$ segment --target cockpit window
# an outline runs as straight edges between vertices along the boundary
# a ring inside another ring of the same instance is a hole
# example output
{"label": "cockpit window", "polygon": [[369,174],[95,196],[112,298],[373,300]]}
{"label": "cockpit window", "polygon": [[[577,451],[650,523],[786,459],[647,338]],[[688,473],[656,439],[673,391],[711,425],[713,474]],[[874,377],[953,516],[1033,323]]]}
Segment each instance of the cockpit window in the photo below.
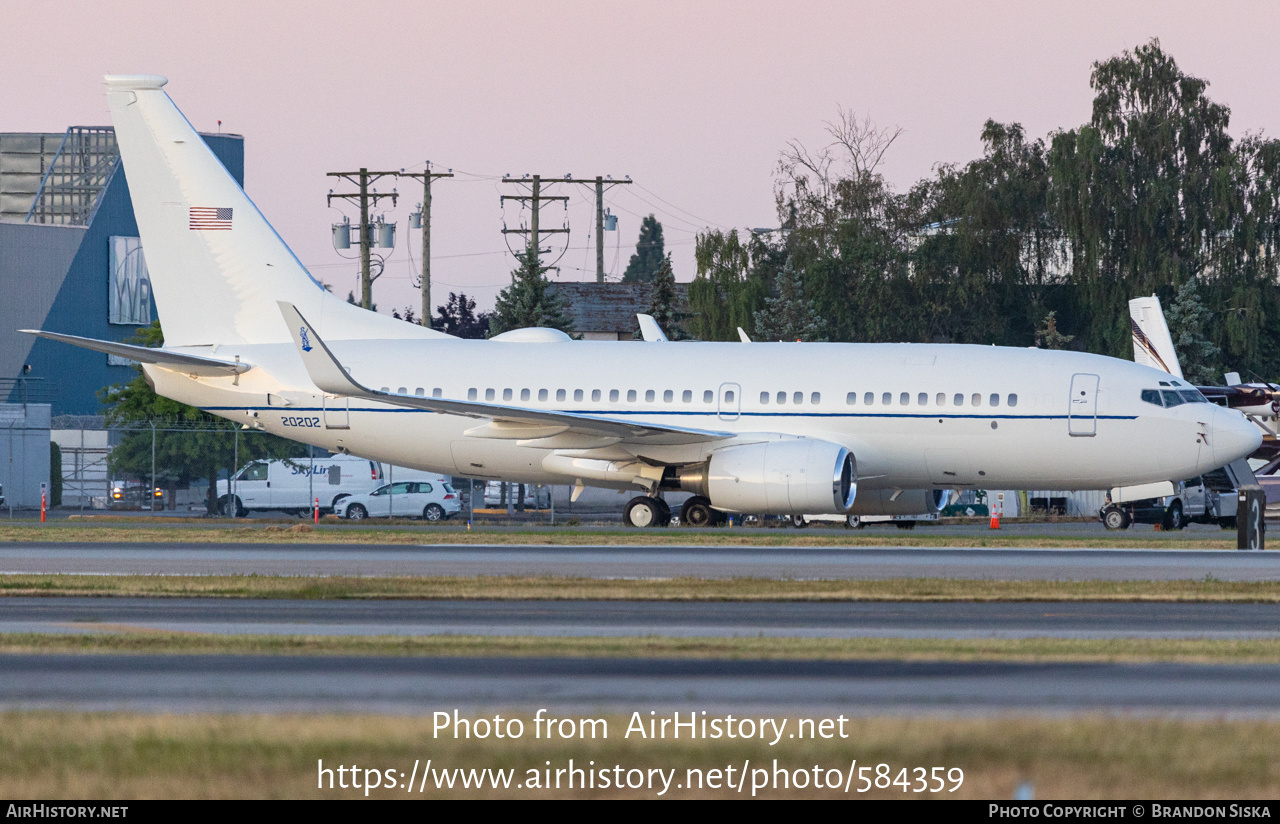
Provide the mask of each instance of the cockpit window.
{"label": "cockpit window", "polygon": [[1141,400],[1158,406],[1163,406],[1161,399],[1159,390],[1149,389],[1145,389],[1141,391]]}
{"label": "cockpit window", "polygon": [[1185,403],[1177,391],[1169,390],[1162,390],[1162,396],[1166,407],[1174,407],[1183,403]]}
{"label": "cockpit window", "polygon": [[1208,401],[1197,389],[1182,389],[1178,392],[1185,402],[1190,403],[1208,403]]}

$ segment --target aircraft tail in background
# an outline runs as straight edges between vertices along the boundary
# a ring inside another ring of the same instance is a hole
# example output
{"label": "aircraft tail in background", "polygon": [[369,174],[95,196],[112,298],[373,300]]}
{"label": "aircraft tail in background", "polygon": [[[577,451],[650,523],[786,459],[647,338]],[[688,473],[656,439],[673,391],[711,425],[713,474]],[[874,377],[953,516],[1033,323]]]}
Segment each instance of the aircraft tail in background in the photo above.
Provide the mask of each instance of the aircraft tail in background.
{"label": "aircraft tail in background", "polygon": [[1131,299],[1129,303],[1135,362],[1166,372],[1180,379],[1184,378],[1159,299],[1153,296]]}

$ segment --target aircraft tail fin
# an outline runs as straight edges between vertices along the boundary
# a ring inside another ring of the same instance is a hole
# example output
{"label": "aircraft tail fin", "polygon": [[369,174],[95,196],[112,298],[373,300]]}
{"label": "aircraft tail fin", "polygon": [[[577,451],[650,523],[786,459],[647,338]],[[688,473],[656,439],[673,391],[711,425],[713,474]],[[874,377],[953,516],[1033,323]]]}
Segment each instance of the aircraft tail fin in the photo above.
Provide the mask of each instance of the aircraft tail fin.
{"label": "aircraft tail fin", "polygon": [[304,309],[332,340],[368,338],[435,338],[444,334],[360,309],[328,293],[306,270],[164,91],[165,78],[152,75],[106,76],[109,103],[158,310],[168,346],[250,343],[283,343],[292,340],[275,303],[284,299]]}
{"label": "aircraft tail fin", "polygon": [[1180,379],[1184,378],[1159,299],[1153,295],[1132,299],[1129,303],[1135,362],[1164,371]]}

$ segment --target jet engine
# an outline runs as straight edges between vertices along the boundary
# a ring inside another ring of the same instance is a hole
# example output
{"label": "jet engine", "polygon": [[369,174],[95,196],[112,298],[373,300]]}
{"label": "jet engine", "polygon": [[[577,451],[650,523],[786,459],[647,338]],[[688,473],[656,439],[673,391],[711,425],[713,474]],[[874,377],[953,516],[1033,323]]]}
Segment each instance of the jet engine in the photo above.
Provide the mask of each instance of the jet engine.
{"label": "jet engine", "polygon": [[949,489],[922,489],[910,490],[877,489],[863,491],[848,511],[852,515],[906,515],[937,514],[951,502],[953,491]]}
{"label": "jet engine", "polygon": [[683,467],[676,471],[679,488],[706,496],[714,508],[725,511],[767,514],[846,514],[854,503],[857,490],[856,460],[848,448],[826,441],[800,438],[729,447],[714,452],[707,463],[694,467]]}

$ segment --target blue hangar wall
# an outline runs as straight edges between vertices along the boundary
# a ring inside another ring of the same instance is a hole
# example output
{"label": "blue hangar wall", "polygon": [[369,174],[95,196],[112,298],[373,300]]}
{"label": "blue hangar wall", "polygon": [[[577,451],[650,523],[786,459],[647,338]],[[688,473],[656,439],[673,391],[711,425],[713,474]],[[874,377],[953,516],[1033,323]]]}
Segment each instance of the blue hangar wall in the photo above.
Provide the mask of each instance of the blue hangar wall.
{"label": "blue hangar wall", "polygon": [[[22,403],[25,390],[33,401],[50,402],[53,415],[97,415],[104,411],[97,393],[106,386],[131,381],[137,372],[131,365],[109,365],[107,355],[16,332],[21,328],[41,329],[97,339],[124,341],[140,327],[108,323],[110,237],[139,237],[123,165],[118,163],[103,191],[92,221],[86,226],[71,226],[0,222],[0,378],[29,378],[26,388],[16,382],[6,400]],[[243,186],[244,170],[243,137],[236,135],[201,135],[234,178]],[[158,317],[152,303],[152,318]]]}

